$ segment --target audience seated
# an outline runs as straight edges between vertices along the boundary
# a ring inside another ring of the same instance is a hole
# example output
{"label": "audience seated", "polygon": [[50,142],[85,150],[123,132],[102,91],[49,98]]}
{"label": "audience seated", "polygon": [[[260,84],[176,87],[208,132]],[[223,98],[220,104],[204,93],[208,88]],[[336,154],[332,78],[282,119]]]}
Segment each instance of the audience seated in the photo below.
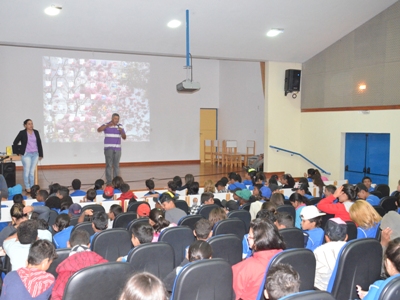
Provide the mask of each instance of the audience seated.
{"label": "audience seated", "polygon": [[172,223],[165,219],[165,214],[163,210],[158,208],[155,208],[150,211],[149,218],[149,222],[152,227],[153,227],[154,231],[152,242],[157,242],[160,234],[165,228],[176,226],[176,224]]}
{"label": "audience seated", "polygon": [[153,180],[151,179],[149,179],[145,181],[145,184],[149,191],[143,196],[155,195],[159,195],[160,194],[153,189],[155,189],[155,185]]}
{"label": "audience seated", "polygon": [[93,238],[100,232],[107,229],[108,227],[108,217],[107,213],[98,211],[98,212],[93,213],[93,210],[89,209],[86,209],[80,216],[78,220],[78,224],[84,222],[85,216],[91,216],[92,218],[92,227],[95,233],[90,237],[90,243],[92,243]]}
{"label": "audience seated", "polygon": [[377,212],[371,205],[371,204],[364,200],[356,200],[350,208],[349,214],[352,220],[357,226],[357,238],[375,238],[379,229],[379,226],[382,218]]}
{"label": "audience seated", "polygon": [[304,196],[299,193],[293,193],[289,198],[289,200],[292,205],[296,210],[295,227],[302,229],[301,224],[302,223],[301,214],[302,209],[306,207],[306,201],[307,201]]}
{"label": "audience seated", "polygon": [[90,237],[88,232],[79,229],[74,231],[67,242],[68,248],[71,248],[70,252],[69,257],[59,264],[56,270],[58,275],[52,293],[52,300],[61,300],[64,292],[65,287],[70,277],[75,273],[83,268],[97,264],[109,262],[96,253],[90,250]]}
{"label": "audience seated", "polygon": [[214,194],[210,192],[203,192],[200,198],[201,204],[200,206],[193,207],[190,212],[191,215],[193,215],[197,214],[200,208],[206,205],[210,205],[214,204]]}
{"label": "audience seated", "polygon": [[120,189],[121,187],[121,195],[116,199],[121,200],[129,200],[133,198],[137,199],[136,195],[130,190],[130,188],[129,184],[125,183],[122,183]]}
{"label": "audience seated", "polygon": [[102,195],[103,193],[103,189],[104,191],[105,184],[104,180],[100,179],[97,179],[94,184],[94,190],[95,190],[97,195]]}
{"label": "audience seated", "polygon": [[[134,247],[146,243],[151,243],[153,238],[153,233],[154,231],[150,224],[145,223],[141,222],[138,222],[132,227],[131,232],[132,237],[131,240]],[[129,252],[126,256],[120,257],[116,260],[119,261],[126,262],[128,257]]]}
{"label": "audience seated", "polygon": [[324,237],[324,230],[320,228],[321,224],[321,216],[325,215],[325,213],[320,213],[318,209],[312,205],[310,206],[306,206],[301,212],[302,223],[301,224],[303,231],[307,234],[308,238],[307,243],[305,248],[309,249],[313,251],[323,243]]}
{"label": "audience seated", "polygon": [[71,193],[70,194],[71,197],[79,196],[83,196],[86,195],[86,192],[82,190],[81,189],[81,181],[78,179],[74,179],[71,184],[72,188],[74,191]]}
{"label": "audience seated", "polygon": [[[349,213],[350,208],[353,204],[356,199],[357,193],[357,188],[349,184],[345,184],[338,188],[337,188],[334,194],[328,197],[321,200],[317,205],[318,209],[326,213],[330,214],[334,214],[334,218],[340,218],[344,221],[351,221]],[[335,199],[338,198],[339,202],[334,204]]]}
{"label": "audience seated", "polygon": [[[80,202],[94,202],[96,198],[96,197],[98,194],[95,189],[89,189],[86,193],[86,194]],[[101,190],[101,191],[103,195],[103,190]]]}
{"label": "audience seated", "polygon": [[114,190],[114,193],[121,193],[121,187],[124,182],[124,181],[121,176],[115,176],[112,181],[112,183],[111,183]]}
{"label": "audience seated", "polygon": [[375,205],[379,205],[380,204],[380,200],[379,197],[369,193],[367,186],[361,183],[357,184],[358,191],[357,195],[359,199],[363,199],[365,200],[373,206]]}
{"label": "audience seated", "polygon": [[0,299],[5,300],[23,299],[48,300],[53,289],[55,279],[53,275],[46,272],[52,262],[57,256],[54,246],[48,240],[36,240],[29,249],[25,259],[28,263],[15,271],[8,273],[4,279],[1,295]]}
{"label": "audience seated", "polygon": [[270,260],[274,255],[285,249],[285,245],[276,227],[271,223],[263,219],[256,219],[251,222],[248,238],[250,248],[254,251],[253,256],[233,266],[232,265],[233,277],[233,288],[235,292],[237,300],[241,299],[256,299],[257,294],[263,279],[264,274]]}
{"label": "audience seated", "polygon": [[63,214],[61,214],[57,216],[57,217],[54,225],[52,226],[55,233],[56,233],[53,237],[53,241],[56,248],[66,248],[67,246],[68,241],[70,238],[71,232],[74,227],[75,226],[70,226],[70,219],[69,215]]}
{"label": "audience seated", "polygon": [[49,195],[48,191],[41,189],[37,192],[36,196],[36,200],[39,202],[45,202],[47,199]]}
{"label": "audience seated", "polygon": [[342,219],[338,218],[332,218],[327,221],[325,228],[325,237],[326,243],[320,246],[314,250],[314,254],[316,259],[315,288],[326,291],[329,283],[330,278],[335,267],[337,258],[340,251],[345,244],[347,240],[347,225]]}
{"label": "audience seated", "polygon": [[106,186],[103,193],[103,197],[104,201],[110,201],[114,199],[114,196],[115,192],[113,187],[111,186]]}
{"label": "audience seated", "polygon": [[293,218],[289,213],[283,212],[277,212],[275,215],[276,221],[275,219],[274,224],[278,229],[279,230],[287,228],[292,228],[294,227],[293,223],[294,224]]}
{"label": "audience seated", "polygon": [[265,298],[271,300],[277,300],[285,296],[299,292],[300,284],[300,276],[290,265],[286,264],[277,264],[270,267],[268,273],[266,280],[264,294]]}
{"label": "audience seated", "polygon": [[165,211],[165,219],[169,221],[171,223],[178,224],[179,220],[183,217],[187,215],[184,211],[180,209],[175,206],[175,200],[177,199],[172,190],[164,193],[160,196],[159,201],[161,203],[162,207]]}
{"label": "audience seated", "polygon": [[361,182],[367,187],[368,191],[369,192],[374,191],[374,188],[372,186],[372,181],[370,177],[366,176],[364,177],[363,177]]}
{"label": "audience seated", "polygon": [[221,207],[217,207],[215,208],[214,208],[210,211],[208,219],[210,221],[211,227],[212,228],[218,222],[227,218],[227,212]]}
{"label": "audience seated", "polygon": [[108,229],[114,228],[113,227],[113,222],[116,216],[121,213],[123,212],[123,210],[121,206],[117,204],[113,204],[112,206],[111,204],[108,214],[109,221],[108,225]]}
{"label": "audience seated", "polygon": [[166,290],[162,281],[155,276],[146,272],[133,275],[127,282],[118,300],[120,300],[144,299],[149,300],[168,300],[168,295]]}

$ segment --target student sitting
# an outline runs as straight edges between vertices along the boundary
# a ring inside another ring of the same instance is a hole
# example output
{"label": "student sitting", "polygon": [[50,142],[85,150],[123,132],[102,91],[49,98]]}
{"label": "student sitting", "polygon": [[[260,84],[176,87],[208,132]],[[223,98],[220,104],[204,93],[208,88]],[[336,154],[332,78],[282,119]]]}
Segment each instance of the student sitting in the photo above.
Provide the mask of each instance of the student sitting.
{"label": "student sitting", "polygon": [[93,213],[93,210],[89,209],[88,209],[83,212],[79,218],[77,223],[81,223],[85,221],[85,216],[91,216],[92,218],[92,227],[95,233],[90,237],[90,243],[92,243],[93,238],[100,232],[107,229],[108,227],[108,217],[107,213],[98,211],[98,212]]}
{"label": "student sitting", "polygon": [[24,199],[22,194],[15,194],[12,199],[14,204],[19,203],[25,204]]}
{"label": "student sitting", "polygon": [[38,227],[38,239],[45,240],[49,240],[47,241],[51,242],[53,241],[53,237],[51,232],[49,230],[49,226],[48,222],[42,219],[31,218],[36,221],[37,221]]}
{"label": "student sitting", "polygon": [[136,195],[130,190],[130,188],[129,184],[125,183],[124,183],[122,184],[121,185],[121,193],[120,197],[117,198],[117,200],[126,200],[133,199],[131,198],[137,199]]}
{"label": "student sitting", "polygon": [[53,237],[53,241],[56,248],[66,248],[67,246],[68,241],[70,238],[71,232],[74,227],[75,226],[70,226],[70,216],[66,214],[59,214],[55,220],[55,224],[52,226],[55,233],[56,233]]}
{"label": "student sitting", "polygon": [[274,214],[276,215],[275,216],[276,222],[275,220],[274,224],[278,229],[279,230],[287,228],[293,228],[294,226],[293,218],[289,213],[283,212],[278,212]]}
{"label": "student sitting", "polygon": [[[148,224],[142,222],[138,222],[132,227],[131,232],[132,235],[131,240],[134,247],[138,246],[139,245],[147,243],[151,243],[153,238],[153,228]],[[116,260],[119,261],[126,262],[129,254],[128,252],[128,255],[121,257],[120,257]]]}
{"label": "student sitting", "polygon": [[210,221],[206,219],[201,219],[195,223],[195,227],[193,231],[193,233],[197,240],[202,240],[207,241],[212,235],[212,225]]}
{"label": "student sitting", "polygon": [[103,263],[109,262],[96,253],[90,250],[90,238],[89,233],[83,230],[78,230],[74,231],[71,235],[67,244],[68,248],[71,248],[70,252],[69,257],[59,264],[56,270],[58,275],[52,293],[52,300],[61,300],[67,283],[69,279],[73,274],[82,269],[90,266]]}
{"label": "student sitting", "polygon": [[253,187],[253,185],[255,182],[255,177],[257,173],[257,171],[255,169],[251,168],[249,169],[248,169],[244,176],[245,180],[243,180],[243,184],[247,187],[248,186],[250,187],[248,188],[252,190],[253,189],[249,186]]}
{"label": "student sitting", "polygon": [[[340,218],[344,221],[351,221],[349,213],[350,208],[353,203],[356,199],[357,193],[357,188],[349,184],[345,184],[338,188],[337,188],[334,194],[328,197],[323,199],[317,204],[317,208],[322,211],[329,214],[334,214],[335,218]],[[334,204],[335,199],[338,198],[339,202]]]}
{"label": "student sitting", "polygon": [[334,196],[334,194],[336,190],[336,186],[332,185],[329,185],[325,186],[325,192],[324,190],[325,198],[332,196],[333,194]]}
{"label": "student sitting", "polygon": [[233,288],[236,295],[236,299],[256,299],[260,287],[265,273],[265,270],[270,260],[273,256],[286,248],[284,243],[277,229],[273,224],[266,220],[260,219],[256,219],[251,222],[248,238],[250,248],[254,251],[253,256],[232,266],[233,276]]}
{"label": "student sitting", "polygon": [[113,187],[111,186],[107,186],[104,190],[103,196],[103,200],[106,201],[110,201],[114,199],[114,194],[115,192]]}
{"label": "student sitting", "polygon": [[121,176],[115,176],[113,180],[112,181],[112,186],[114,190],[114,193],[121,193],[121,186],[124,182]]}
{"label": "student sitting", "polygon": [[400,238],[396,238],[390,242],[385,252],[385,256],[384,260],[385,270],[389,278],[385,280],[380,280],[376,281],[369,287],[369,291],[363,291],[361,287],[357,285],[357,289],[360,299],[369,300],[380,299],[379,296],[387,282],[391,279],[390,277],[394,276],[398,276],[400,273]]}
{"label": "student sitting", "polygon": [[215,184],[216,189],[216,193],[227,193],[226,184],[223,183],[225,182],[219,181]]}
{"label": "student sitting", "polygon": [[181,218],[187,215],[187,213],[180,209],[175,206],[176,197],[173,192],[168,191],[162,194],[158,200],[162,207],[165,211],[165,219],[172,223],[177,224]]}
{"label": "student sitting", "polygon": [[146,299],[149,300],[168,300],[168,295],[164,285],[162,281],[155,276],[146,272],[133,275],[127,282],[118,300]]}
{"label": "student sitting", "polygon": [[149,224],[153,227],[154,231],[153,235],[152,242],[157,242],[160,234],[165,228],[176,226],[176,224],[175,223],[171,223],[167,220],[165,219],[165,215],[163,210],[161,209],[155,208],[150,211],[149,218]]}
{"label": "student sitting", "polygon": [[166,276],[163,280],[167,291],[172,292],[172,291],[176,277],[184,266],[191,262],[206,259],[212,259],[212,249],[210,245],[205,241],[201,240],[197,240],[190,245],[186,256],[182,263]]}
{"label": "student sitting", "polygon": [[19,225],[16,233],[12,235],[5,239],[3,246],[5,253],[10,257],[10,261],[12,265],[12,270],[16,270],[22,267],[25,267],[30,247],[33,242],[37,240],[38,234],[38,224],[36,220],[27,220]]}
{"label": "student sitting", "polygon": [[96,179],[94,186],[94,190],[95,190],[97,195],[102,195],[103,193],[105,183],[104,180],[100,179],[98,179],[97,181]]}
{"label": "student sitting", "polygon": [[344,221],[339,218],[333,218],[328,220],[325,227],[325,237],[326,243],[320,246],[314,250],[316,261],[315,286],[317,289],[326,291],[328,285],[333,271],[335,267],[339,252],[346,243],[347,239],[347,225]]}
{"label": "student sitting", "polygon": [[74,191],[70,194],[71,197],[78,196],[82,196],[86,195],[86,192],[82,190],[81,189],[81,181],[78,179],[74,179],[71,184]]}
{"label": "student sitting", "polygon": [[364,177],[363,177],[361,182],[367,187],[369,193],[370,192],[376,190],[374,189],[376,188],[372,187],[372,181],[370,177],[366,176]]}
{"label": "student sitting", "polygon": [[49,195],[48,191],[44,190],[43,191],[42,189],[38,191],[36,195],[36,199],[38,202],[42,202],[44,203],[47,199]]}
{"label": "student sitting", "polygon": [[195,207],[197,208],[192,208],[192,210],[190,212],[191,216],[192,215],[198,214],[198,212],[200,209],[200,208],[206,205],[213,205],[214,203],[214,194],[210,192],[205,192],[203,193],[202,194],[200,198],[201,204],[202,205]]}
{"label": "student sitting", "polygon": [[269,267],[268,273],[265,284],[264,295],[266,299],[273,300],[277,300],[285,296],[297,293],[299,292],[300,284],[300,277],[298,273],[288,264],[283,264],[279,263],[279,264]]}
{"label": "student sitting", "polygon": [[324,237],[324,230],[320,228],[322,216],[326,213],[320,213],[318,209],[312,205],[310,206],[305,206],[301,212],[302,223],[301,224],[303,230],[308,236],[307,244],[305,248],[309,249],[313,251],[323,243]]}
{"label": "student sitting", "polygon": [[153,180],[151,179],[149,179],[145,181],[145,184],[149,191],[143,196],[155,195],[159,195],[160,194],[153,189],[155,189],[155,185]]}
{"label": "student sitting", "polygon": [[210,222],[211,229],[217,222],[218,222],[222,220],[227,219],[227,215],[225,210],[221,207],[217,207],[215,208],[214,208],[210,211],[208,219]]}
{"label": "student sitting", "polygon": [[[79,202],[94,202],[96,198],[97,194],[96,190],[92,189],[90,189],[86,192],[86,196],[84,196],[82,200]],[[103,194],[103,190],[101,190],[102,192]]]}
{"label": "student sitting", "polygon": [[189,189],[189,188],[194,181],[195,183],[195,179],[193,175],[194,174],[186,174],[184,179],[185,181],[185,183],[182,187],[182,181],[180,186],[177,181],[173,180],[177,183],[177,190],[180,191],[185,189]]}
{"label": "student sitting", "polygon": [[289,200],[291,204],[296,210],[295,227],[301,229],[301,221],[302,223],[301,214],[302,210],[306,207],[306,202],[307,200],[299,193],[293,193],[289,198]]}
{"label": "student sitting", "polygon": [[249,203],[250,198],[251,194],[251,192],[247,189],[242,189],[244,190],[239,190],[235,192],[235,194],[238,198],[239,210],[241,210],[245,204]]}
{"label": "student sitting", "polygon": [[282,189],[289,188],[294,188],[295,182],[294,178],[289,174],[285,174],[281,176],[279,180],[282,186],[281,187]]}
{"label": "student sitting", "polygon": [[123,211],[123,210],[121,206],[117,204],[113,204],[112,206],[111,204],[108,214],[109,221],[108,225],[108,229],[114,228],[113,227],[113,222],[117,215],[121,214]]}
{"label": "student sitting", "polygon": [[368,189],[364,184],[360,183],[356,185],[358,189],[357,195],[359,199],[363,199],[365,200],[373,206],[375,205],[379,205],[380,204],[380,200],[379,197],[369,193],[368,190]]}
{"label": "student sitting", "polygon": [[308,199],[314,198],[313,197],[310,192],[308,188],[308,184],[303,183],[301,184],[300,184],[298,188],[296,188],[292,189],[304,197]]}
{"label": "student sitting", "polygon": [[7,300],[22,299],[27,300],[31,299],[40,300],[48,300],[51,294],[54,284],[55,279],[53,275],[46,272],[52,262],[57,256],[54,246],[48,240],[37,240],[28,249],[27,264],[15,271],[8,273],[4,279],[0,300]]}
{"label": "student sitting", "polygon": [[187,190],[187,195],[198,195],[199,193],[199,183],[197,182],[192,182],[189,186]]}
{"label": "student sitting", "polygon": [[237,189],[241,189],[242,190],[246,189],[246,187],[242,182],[241,184],[241,179],[240,175],[234,172],[230,172],[228,176],[229,178],[229,182],[228,191],[232,192],[233,191]]}
{"label": "student sitting", "polygon": [[357,226],[357,238],[375,238],[382,218],[370,204],[364,200],[357,200],[350,208],[350,216],[352,220]]}
{"label": "student sitting", "polygon": [[169,192],[173,194],[176,199],[178,199],[180,195],[176,192],[177,190],[177,186],[175,182],[173,181],[169,181],[167,184],[168,188],[167,188]]}
{"label": "student sitting", "polygon": [[211,180],[206,180],[204,183],[204,192],[216,193],[216,189],[213,181]]}

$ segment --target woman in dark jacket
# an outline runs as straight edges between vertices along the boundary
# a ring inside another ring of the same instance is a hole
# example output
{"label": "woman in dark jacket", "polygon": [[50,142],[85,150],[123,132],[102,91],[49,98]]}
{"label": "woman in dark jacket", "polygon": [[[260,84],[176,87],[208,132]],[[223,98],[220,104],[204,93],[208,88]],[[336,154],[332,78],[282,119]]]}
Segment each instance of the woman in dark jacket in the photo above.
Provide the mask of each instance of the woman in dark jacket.
{"label": "woman in dark jacket", "polygon": [[14,147],[21,143],[20,147],[14,154],[22,155],[21,159],[23,166],[23,176],[25,188],[26,192],[30,193],[30,189],[34,184],[34,172],[39,159],[40,161],[43,157],[43,152],[42,145],[39,133],[37,130],[33,129],[33,123],[31,119],[27,119],[23,122],[25,129],[20,131],[13,143]]}

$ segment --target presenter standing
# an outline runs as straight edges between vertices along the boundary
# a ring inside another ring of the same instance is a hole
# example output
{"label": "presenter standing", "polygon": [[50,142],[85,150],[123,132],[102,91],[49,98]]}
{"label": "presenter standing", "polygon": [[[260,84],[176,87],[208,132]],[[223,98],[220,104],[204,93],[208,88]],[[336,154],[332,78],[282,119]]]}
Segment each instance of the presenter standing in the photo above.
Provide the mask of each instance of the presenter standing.
{"label": "presenter standing", "polygon": [[16,146],[21,142],[21,145],[16,154],[18,155],[22,155],[21,159],[23,166],[23,178],[26,192],[30,193],[30,189],[34,184],[34,172],[39,159],[40,161],[43,157],[43,152],[42,145],[39,133],[37,130],[33,129],[33,123],[31,119],[26,119],[23,123],[25,129],[20,131],[14,141],[12,145]]}
{"label": "presenter standing", "polygon": [[[119,122],[119,115],[116,113],[114,113],[110,122],[104,124],[97,129],[98,132],[104,132],[104,150],[106,165],[106,184],[111,184],[113,178],[120,175],[119,165],[121,154],[121,138],[125,140],[126,138],[126,134],[122,126]],[[111,173],[113,168],[113,174]]]}

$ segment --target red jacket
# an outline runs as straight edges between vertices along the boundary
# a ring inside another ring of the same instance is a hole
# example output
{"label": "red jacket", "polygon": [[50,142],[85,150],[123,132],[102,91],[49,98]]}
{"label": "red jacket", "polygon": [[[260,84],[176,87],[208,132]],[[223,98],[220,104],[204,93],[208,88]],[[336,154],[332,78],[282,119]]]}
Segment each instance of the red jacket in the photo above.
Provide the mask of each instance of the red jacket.
{"label": "red jacket", "polygon": [[72,255],[59,264],[56,270],[58,274],[52,293],[52,300],[60,300],[62,299],[65,287],[69,279],[73,274],[82,269],[86,267],[94,265],[109,262],[96,253],[91,251],[84,251]]}
{"label": "red jacket", "polygon": [[276,254],[283,250],[266,250],[262,251],[254,252],[253,256],[247,259],[232,266],[233,276],[233,288],[236,295],[236,299],[251,300],[256,300],[261,284],[265,275],[266,269],[271,258]]}
{"label": "red jacket", "polygon": [[137,196],[130,190],[125,193],[121,193],[120,197],[116,200],[129,200],[133,197],[135,199],[137,199]]}
{"label": "red jacket", "polygon": [[352,221],[348,212],[344,204],[339,202],[340,203],[333,203],[336,198],[332,195],[328,197],[323,199],[317,204],[317,208],[323,212],[330,214],[334,214],[335,219],[336,217],[340,218],[344,221]]}

